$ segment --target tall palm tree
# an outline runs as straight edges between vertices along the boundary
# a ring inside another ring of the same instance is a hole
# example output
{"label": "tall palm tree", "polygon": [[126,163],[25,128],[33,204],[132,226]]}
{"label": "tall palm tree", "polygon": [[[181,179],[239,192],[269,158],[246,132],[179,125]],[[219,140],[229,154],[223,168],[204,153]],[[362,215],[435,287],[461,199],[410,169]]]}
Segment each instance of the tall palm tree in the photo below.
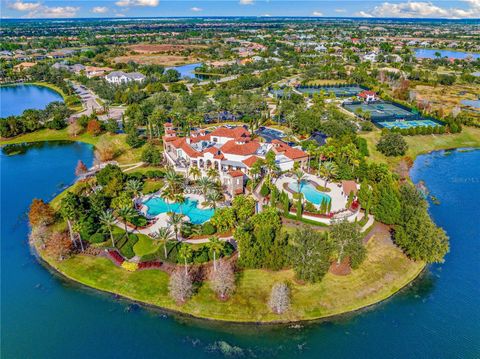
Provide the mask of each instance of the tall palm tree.
{"label": "tall palm tree", "polygon": [[68,228],[71,241],[74,246],[76,246],[76,244],[74,236],[74,232],[71,226],[78,217],[78,203],[77,198],[74,194],[69,192],[61,201],[60,213],[67,223]]}
{"label": "tall palm tree", "polygon": [[126,190],[132,192],[133,196],[133,202],[141,193],[142,188],[143,190],[143,184],[140,180],[136,179],[131,179],[126,182],[126,187],[125,185]]}
{"label": "tall palm tree", "polygon": [[209,206],[215,210],[216,208],[217,203],[222,199],[222,195],[217,191],[211,191],[207,194],[206,201]]}
{"label": "tall palm tree", "polygon": [[173,229],[175,234],[175,238],[178,242],[178,234],[180,225],[183,223],[183,215],[172,212],[169,213],[169,218],[167,222],[169,226],[173,227]]}
{"label": "tall palm tree", "polygon": [[298,169],[294,171],[293,170],[293,174],[296,179],[297,183],[298,193],[300,193],[301,183],[305,178],[305,175],[303,171],[299,169]]}
{"label": "tall palm tree", "polygon": [[328,183],[328,179],[329,180],[337,176],[338,169],[337,165],[333,162],[325,162],[319,169],[319,174],[320,176],[325,178],[325,182],[324,187],[326,187]]}
{"label": "tall palm tree", "polygon": [[167,186],[161,191],[160,196],[167,204],[170,213],[170,202],[173,202],[175,199],[175,194],[171,187],[169,186]]}
{"label": "tall palm tree", "polygon": [[82,228],[81,223],[77,221],[78,222],[73,223],[72,227],[72,231],[79,237],[77,237],[79,242],[80,242],[81,251],[83,252],[84,250],[82,239],[80,233]]}
{"label": "tall palm tree", "polygon": [[189,174],[192,176],[194,181],[199,177],[200,177],[201,173],[200,169],[198,167],[194,166],[191,166],[189,170]]}
{"label": "tall palm tree", "polygon": [[218,237],[216,236],[209,238],[208,246],[211,251],[212,249],[213,255],[214,271],[218,270],[217,269],[216,262],[216,257],[217,251],[219,252],[223,250],[224,246],[224,242],[220,241]]}
{"label": "tall palm tree", "polygon": [[156,233],[156,237],[155,238],[160,241],[163,241],[164,253],[164,258],[167,259],[167,254],[168,256],[167,249],[167,242],[171,239],[173,234],[169,228],[167,227],[160,227]]}
{"label": "tall palm tree", "polygon": [[193,251],[190,245],[184,244],[183,244],[180,249],[178,254],[180,255],[178,256],[184,260],[185,270],[185,275],[188,275],[188,261],[190,261],[192,257],[193,253]]}
{"label": "tall palm tree", "polygon": [[213,167],[210,167],[207,171],[207,177],[213,180],[217,178],[219,175],[218,171]]}
{"label": "tall palm tree", "polygon": [[117,215],[123,220],[124,224],[125,236],[126,234],[127,240],[128,238],[128,232],[127,221],[131,220],[136,214],[136,212],[133,208],[129,207],[122,207],[117,211]]}
{"label": "tall palm tree", "polygon": [[185,197],[183,194],[184,193],[176,193],[174,196],[174,201],[177,203],[179,203],[180,213],[183,214],[183,209],[182,211],[183,202],[184,204],[186,198]]}
{"label": "tall palm tree", "polygon": [[182,184],[183,180],[183,178],[177,174],[173,168],[169,168],[165,173],[164,178],[167,183],[169,187],[175,190]]}
{"label": "tall palm tree", "polygon": [[209,190],[213,187],[213,185],[210,179],[206,177],[202,177],[198,180],[197,184],[201,189],[205,202],[206,200],[207,194]]}
{"label": "tall palm tree", "polygon": [[99,217],[100,222],[108,229],[110,236],[111,241],[112,243],[112,247],[115,247],[114,238],[112,232],[112,228],[115,224],[116,219],[111,210],[107,210],[109,211],[102,211]]}

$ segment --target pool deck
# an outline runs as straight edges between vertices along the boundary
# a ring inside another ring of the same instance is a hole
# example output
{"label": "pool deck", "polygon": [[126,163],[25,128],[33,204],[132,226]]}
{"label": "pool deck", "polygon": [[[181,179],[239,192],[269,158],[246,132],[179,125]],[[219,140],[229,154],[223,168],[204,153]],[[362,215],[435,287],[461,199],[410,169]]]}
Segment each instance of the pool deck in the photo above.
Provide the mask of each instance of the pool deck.
{"label": "pool deck", "polygon": [[[331,208],[332,212],[340,211],[345,208],[347,199],[342,193],[342,186],[336,183],[329,182],[326,187],[330,189],[330,192],[321,192],[328,195],[331,199]],[[288,177],[285,175],[279,177],[275,183],[275,184],[280,191],[284,190],[284,184],[296,183],[296,179],[293,177]],[[324,186],[324,180],[317,176],[309,174],[306,174],[304,180],[311,182],[314,184]],[[290,191],[286,191],[290,199],[293,199],[293,195]]]}

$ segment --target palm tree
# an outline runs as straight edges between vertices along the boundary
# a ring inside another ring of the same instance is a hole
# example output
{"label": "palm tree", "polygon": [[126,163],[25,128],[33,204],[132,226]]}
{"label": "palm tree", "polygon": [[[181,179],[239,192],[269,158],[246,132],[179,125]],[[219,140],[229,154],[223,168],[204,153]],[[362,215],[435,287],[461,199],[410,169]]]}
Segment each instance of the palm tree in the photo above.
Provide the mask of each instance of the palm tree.
{"label": "palm tree", "polygon": [[209,206],[215,210],[216,208],[217,203],[222,199],[222,195],[217,191],[213,191],[209,192],[206,198],[206,202],[207,202]]}
{"label": "palm tree", "polygon": [[168,186],[164,188],[160,194],[160,197],[166,202],[170,213],[170,202],[173,202],[175,199],[175,194],[171,187]]}
{"label": "palm tree", "polygon": [[298,193],[300,193],[301,182],[305,179],[305,175],[303,171],[299,169],[298,169],[294,171],[293,170],[293,174],[296,179],[297,183]]}
{"label": "palm tree", "polygon": [[129,207],[122,207],[117,211],[117,215],[123,220],[124,224],[125,235],[127,236],[127,240],[128,238],[128,232],[127,221],[129,220],[136,215],[136,211],[133,208]]}
{"label": "palm tree", "polygon": [[178,242],[178,237],[179,227],[183,222],[183,215],[172,212],[170,212],[169,215],[170,217],[167,222],[169,226],[173,227],[175,235],[175,238]]}
{"label": "palm tree", "polygon": [[213,185],[210,179],[206,177],[202,177],[198,180],[197,185],[201,188],[204,199],[206,201],[207,194],[209,190],[213,187]]}
{"label": "palm tree", "polygon": [[218,270],[217,269],[216,262],[216,255],[217,251],[222,251],[224,247],[224,242],[221,242],[217,236],[215,236],[210,238],[209,239],[208,246],[211,251],[212,249],[213,255],[214,271]]}
{"label": "palm tree", "polygon": [[140,180],[136,179],[131,179],[126,182],[126,186],[125,187],[127,191],[131,191],[133,194],[133,199],[135,202],[135,198],[137,198],[141,193],[142,188],[143,190],[143,184]]}
{"label": "palm tree", "polygon": [[338,169],[337,165],[335,163],[331,162],[327,162],[322,165],[319,169],[319,174],[320,176],[325,178],[325,183],[324,187],[326,187],[329,179],[336,177]]}
{"label": "palm tree", "polygon": [[186,198],[185,197],[183,194],[184,193],[176,193],[174,196],[174,201],[177,203],[179,203],[180,213],[183,214],[182,208],[183,204],[184,203]]}
{"label": "palm tree", "polygon": [[184,260],[185,270],[185,275],[188,275],[188,260],[189,262],[192,257],[193,253],[193,251],[190,245],[184,244],[183,244],[180,249],[178,254],[180,255],[178,256]]}
{"label": "palm tree", "polygon": [[84,249],[83,244],[80,233],[82,228],[81,224],[77,221],[78,222],[73,223],[72,227],[72,231],[76,234],[77,234],[79,242],[80,242],[81,250],[83,253]]}
{"label": "palm tree", "polygon": [[164,178],[168,185],[171,189],[176,190],[179,185],[183,182],[183,178],[176,173],[174,169],[170,168],[165,172]]}
{"label": "palm tree", "polygon": [[219,176],[219,174],[217,170],[213,167],[210,167],[207,171],[207,177],[213,180]]}
{"label": "palm tree", "polygon": [[112,232],[112,227],[114,226],[116,219],[111,210],[107,211],[102,211],[99,217],[100,222],[108,229],[113,247],[115,247],[114,238]]}
{"label": "palm tree", "polygon": [[194,166],[191,166],[189,170],[189,174],[193,177],[194,181],[199,177],[200,177],[201,173],[200,169],[198,167]]}
{"label": "palm tree", "polygon": [[157,230],[155,238],[158,240],[163,241],[164,245],[164,258],[167,259],[167,242],[171,239],[173,234],[169,228],[167,227],[162,227]]}
{"label": "palm tree", "polygon": [[78,213],[77,212],[78,208],[78,204],[77,197],[73,193],[69,192],[61,201],[60,213],[67,223],[69,231],[70,238],[73,245],[76,246],[76,244],[73,233],[72,224],[78,217]]}

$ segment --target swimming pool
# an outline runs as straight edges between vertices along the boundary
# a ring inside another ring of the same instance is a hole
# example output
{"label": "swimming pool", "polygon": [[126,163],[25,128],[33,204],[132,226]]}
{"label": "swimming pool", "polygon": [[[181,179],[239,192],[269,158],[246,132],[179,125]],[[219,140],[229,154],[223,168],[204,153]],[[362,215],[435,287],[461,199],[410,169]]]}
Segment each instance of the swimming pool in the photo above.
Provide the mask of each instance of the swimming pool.
{"label": "swimming pool", "polygon": [[153,197],[153,198],[146,200],[143,204],[148,207],[147,214],[151,216],[155,216],[161,213],[173,212],[178,213],[185,215],[189,217],[191,223],[196,224],[201,224],[207,221],[212,217],[214,213],[214,209],[201,209],[197,207],[198,201],[191,200],[188,198],[181,205],[178,203],[167,204],[161,197]]}
{"label": "swimming pool", "polygon": [[432,127],[441,126],[440,124],[434,121],[430,120],[407,120],[405,121],[392,121],[378,122],[378,125],[382,127],[390,129],[396,127],[402,129],[407,129],[413,127],[422,127],[430,126]]}
{"label": "swimming pool", "polygon": [[[330,196],[317,190],[310,182],[305,181],[301,181],[300,186],[300,191],[304,196],[306,200],[316,205],[320,205],[325,198],[328,204],[331,200]],[[298,182],[291,182],[288,186],[293,192],[298,192]]]}

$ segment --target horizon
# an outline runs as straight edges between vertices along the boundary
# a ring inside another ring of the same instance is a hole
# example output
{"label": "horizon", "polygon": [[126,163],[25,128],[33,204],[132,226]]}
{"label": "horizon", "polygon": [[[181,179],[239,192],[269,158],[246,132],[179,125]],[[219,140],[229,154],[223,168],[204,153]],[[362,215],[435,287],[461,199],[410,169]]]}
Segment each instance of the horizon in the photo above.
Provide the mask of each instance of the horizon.
{"label": "horizon", "polygon": [[465,20],[476,21],[480,19],[480,3],[474,0],[456,1],[426,1],[422,0],[414,1],[403,0],[385,1],[378,0],[358,1],[332,1],[324,0],[320,1],[308,0],[293,1],[287,0],[187,0],[183,1],[161,0],[74,0],[70,1],[50,0],[43,1],[37,0],[0,0],[2,16],[2,20],[14,20],[33,19],[37,20],[80,19],[102,19],[121,18],[125,19],[160,18],[263,18],[353,19],[367,19],[374,20],[378,19],[425,20]]}

